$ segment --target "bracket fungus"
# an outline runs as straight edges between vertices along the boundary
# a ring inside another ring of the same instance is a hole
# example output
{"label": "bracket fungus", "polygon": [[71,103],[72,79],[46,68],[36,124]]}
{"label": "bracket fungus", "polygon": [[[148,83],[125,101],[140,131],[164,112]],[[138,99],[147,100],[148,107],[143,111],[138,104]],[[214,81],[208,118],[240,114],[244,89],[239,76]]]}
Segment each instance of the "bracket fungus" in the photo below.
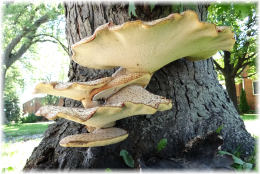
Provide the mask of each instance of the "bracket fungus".
{"label": "bracket fungus", "polygon": [[127,22],[121,25],[113,25],[110,23],[105,24],[97,28],[93,35],[80,41],[72,46],[72,59],[79,64],[88,68],[105,69],[109,68],[120,67],[111,77],[107,77],[88,82],[74,82],[60,83],[56,82],[46,83],[41,83],[36,86],[35,93],[45,93],[53,95],[61,96],[81,101],[85,108],[75,108],[55,106],[44,106],[39,109],[36,114],[40,116],[44,116],[48,119],[53,120],[59,117],[74,121],[85,125],[90,133],[84,134],[73,135],[66,137],[60,141],[60,146],[71,147],[85,147],[102,146],[120,142],[127,138],[128,134],[125,130],[113,127],[117,120],[136,115],[153,114],[158,111],[168,110],[172,108],[171,100],[165,98],[151,93],[145,89],[149,82],[153,73],[162,67],[175,60],[182,58],[194,61],[206,59],[212,56],[219,50],[231,50],[235,41],[233,32],[227,27],[217,27],[213,24],[200,22],[196,13],[192,11],[187,11],[181,14],[172,14],[164,18],[149,22],[144,22],[139,20]]}
{"label": "bracket fungus", "polygon": [[144,22],[139,20],[127,22],[121,25],[115,25],[108,23],[97,28],[93,35],[80,41],[72,46],[73,53],[72,58],[76,63],[90,68],[105,69],[120,66],[125,68],[131,72],[154,72],[169,63],[178,59],[185,57],[191,60],[199,60],[206,59],[213,55],[219,50],[231,50],[235,41],[234,39],[234,35],[228,27],[217,27],[213,24],[200,22],[196,13],[192,11],[187,11],[181,14],[174,13],[164,18],[149,22]]}
{"label": "bracket fungus", "polygon": [[60,145],[66,147],[90,147],[103,146],[116,143],[122,141],[128,137],[128,135],[126,131],[122,129],[116,128],[108,128],[106,129],[99,129],[92,133],[87,133],[74,135],[68,136],[64,138],[60,141]]}
{"label": "bracket fungus", "polygon": [[96,107],[88,108],[72,108],[56,106],[44,106],[39,109],[36,113],[36,115],[41,115],[51,120],[53,120],[59,117],[64,118],[92,127],[98,128],[102,128],[106,125],[117,120],[125,118],[130,116],[146,114],[154,114],[157,110],[162,111],[170,109],[172,106],[171,101],[160,96],[152,94],[146,90],[142,87],[137,85],[132,85],[124,88],[107,99],[106,103],[102,105]]}

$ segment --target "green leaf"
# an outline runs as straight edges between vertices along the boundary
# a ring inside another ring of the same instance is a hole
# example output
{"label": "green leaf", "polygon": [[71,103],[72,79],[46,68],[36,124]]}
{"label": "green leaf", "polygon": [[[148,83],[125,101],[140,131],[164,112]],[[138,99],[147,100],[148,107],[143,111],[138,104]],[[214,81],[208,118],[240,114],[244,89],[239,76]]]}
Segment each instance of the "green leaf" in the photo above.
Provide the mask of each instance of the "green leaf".
{"label": "green leaf", "polygon": [[224,155],[228,155],[232,156],[233,159],[235,164],[238,164],[243,166],[245,162],[239,158],[232,154],[228,152],[224,151],[219,151],[219,154]]}
{"label": "green leaf", "polygon": [[242,165],[244,165],[245,162],[239,158],[233,155],[232,156],[232,157],[234,161],[234,163]]}
{"label": "green leaf", "polygon": [[162,139],[161,139],[157,145],[157,151],[159,152],[165,148],[167,144],[167,140],[168,139],[164,138]]}
{"label": "green leaf", "polygon": [[13,171],[15,169],[13,167],[9,166],[7,169],[7,171]]}
{"label": "green leaf", "polygon": [[109,168],[107,168],[106,167],[105,172],[111,172],[113,171]]}
{"label": "green leaf", "polygon": [[223,125],[221,125],[217,128],[216,133],[219,134],[220,134],[221,130],[223,129]]}
{"label": "green leaf", "polygon": [[120,156],[122,156],[124,161],[126,165],[132,168],[134,168],[134,161],[132,157],[129,153],[127,153],[129,152],[124,149],[123,148],[120,152]]}
{"label": "green leaf", "polygon": [[155,7],[155,4],[157,3],[153,2],[148,3],[150,4],[150,7],[151,13]]}
{"label": "green leaf", "polygon": [[249,163],[244,163],[243,165],[243,169],[251,170],[253,168],[253,164]]}
{"label": "green leaf", "polygon": [[241,12],[241,17],[244,18],[249,15],[251,9],[251,5],[249,4],[234,4],[234,9],[235,9]]}
{"label": "green leaf", "polygon": [[132,13],[133,15],[133,16],[137,17],[136,12],[135,13],[136,8],[134,2],[131,1],[130,3],[129,1],[128,14],[130,17]]}
{"label": "green leaf", "polygon": [[11,152],[10,154],[11,158],[15,153],[16,152]]}

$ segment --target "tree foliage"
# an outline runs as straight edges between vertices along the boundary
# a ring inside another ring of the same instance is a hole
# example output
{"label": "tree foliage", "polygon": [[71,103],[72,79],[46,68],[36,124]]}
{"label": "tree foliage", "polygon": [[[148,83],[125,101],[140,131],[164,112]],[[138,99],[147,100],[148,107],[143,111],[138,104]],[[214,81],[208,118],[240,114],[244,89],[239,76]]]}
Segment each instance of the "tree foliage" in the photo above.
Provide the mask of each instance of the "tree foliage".
{"label": "tree foliage", "polygon": [[[213,4],[209,7],[209,11],[208,20],[214,23],[219,26],[230,26],[235,34],[235,38],[236,42],[231,53],[230,57],[226,58],[227,62],[226,63],[224,59],[224,67],[217,62],[215,62],[216,67],[224,74],[225,69],[229,64],[232,69],[232,76],[238,77],[247,65],[251,65],[249,66],[252,67],[256,65],[256,41],[257,37],[256,32],[257,32],[256,17],[256,4],[234,4]],[[222,51],[220,54],[225,58]]]}
{"label": "tree foliage", "polygon": [[57,26],[56,22],[59,22],[59,17],[63,12],[63,7],[59,5],[55,5],[41,4],[38,5],[30,3],[12,3],[6,2],[3,7],[3,31],[4,37],[3,41],[4,55],[3,66],[4,64],[4,75],[6,71],[14,62],[22,57],[26,51],[31,50],[36,43],[49,41],[51,42],[58,43],[67,51],[66,46],[62,42],[61,38],[59,38],[59,27],[55,31],[53,27]]}
{"label": "tree foliage", "polygon": [[5,118],[5,122],[9,122],[13,121],[17,122],[19,119],[21,113],[19,103],[18,93],[19,93],[18,89],[23,89],[24,83],[23,79],[17,67],[14,66],[7,72],[6,77],[4,92],[4,98],[3,96],[4,102],[4,108]]}
{"label": "tree foliage", "polygon": [[14,121],[18,121],[21,114],[19,99],[19,97],[22,93],[25,86],[25,79],[24,75],[29,75],[26,73],[20,73],[25,71],[25,69],[31,72],[35,69],[29,60],[37,58],[37,51],[38,47],[37,43],[50,42],[60,45],[64,51],[68,52],[67,46],[63,43],[65,42],[64,33],[64,27],[60,27],[60,23],[64,22],[64,8],[60,5],[53,4],[19,3],[5,2],[2,9],[3,11],[3,36],[2,46],[4,51],[2,73],[4,92],[3,91],[4,104],[5,119],[7,122]]}
{"label": "tree foliage", "polygon": [[249,4],[251,3],[243,4],[234,3],[226,4],[221,4],[217,3],[215,4],[211,4],[209,8],[208,21],[214,23],[218,26],[230,26],[235,34],[235,38],[236,42],[231,52],[225,51],[219,52],[223,59],[214,60],[214,63],[219,73],[224,76],[228,93],[232,100],[235,106],[237,107],[235,82],[235,78],[241,78],[241,74],[247,66],[251,67],[248,70],[249,76],[255,75],[256,69],[256,62],[257,52],[256,54],[257,47],[256,42],[257,38],[256,11],[256,4]]}
{"label": "tree foliage", "polygon": [[60,97],[55,96],[51,95],[46,95],[43,99],[41,103],[43,104],[41,105],[54,105],[58,104]]}

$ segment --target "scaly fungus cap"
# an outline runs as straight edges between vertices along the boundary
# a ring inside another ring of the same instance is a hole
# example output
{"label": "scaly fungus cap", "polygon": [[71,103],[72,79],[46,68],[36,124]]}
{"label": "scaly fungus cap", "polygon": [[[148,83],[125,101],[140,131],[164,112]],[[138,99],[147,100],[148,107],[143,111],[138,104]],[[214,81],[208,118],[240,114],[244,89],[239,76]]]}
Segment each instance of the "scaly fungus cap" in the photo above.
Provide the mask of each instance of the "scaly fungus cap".
{"label": "scaly fungus cap", "polygon": [[71,120],[88,126],[89,127],[102,128],[116,121],[130,116],[148,114],[153,114],[157,111],[163,111],[172,108],[172,104],[171,101],[160,96],[152,94],[140,86],[133,85],[131,86],[127,86],[108,98],[107,102],[103,105],[91,108],[74,108],[55,106],[44,106],[39,109],[35,114],[39,116],[45,116],[48,120],[53,120],[59,117]]}
{"label": "scaly fungus cap", "polygon": [[128,135],[126,131],[122,129],[116,128],[108,128],[106,129],[99,129],[92,133],[79,134],[68,136],[64,138],[60,141],[60,145],[64,147],[92,147],[103,146],[117,143],[121,141],[122,141],[128,137]]}
{"label": "scaly fungus cap", "polygon": [[106,77],[104,78],[98,79],[93,81],[83,82],[52,82],[48,83],[46,82],[42,82],[36,85],[34,92],[35,93],[44,93],[57,96],[61,96],[81,101],[82,100],[87,96],[89,96],[91,91],[96,88],[102,87],[103,86],[107,83],[112,80],[112,77]]}
{"label": "scaly fungus cap", "polygon": [[93,81],[83,82],[53,82],[47,83],[43,82],[38,84],[35,88],[34,93],[45,93],[57,96],[61,96],[72,99],[82,101],[84,107],[87,108],[93,107],[98,105],[98,99],[106,99],[118,91],[122,88],[128,85],[139,85],[145,87],[149,82],[151,77],[151,73],[128,73],[125,69],[121,68],[115,72],[111,77],[107,77],[99,79]]}
{"label": "scaly fungus cap", "polygon": [[192,11],[187,11],[181,14],[172,14],[164,18],[149,22],[144,22],[139,20],[127,22],[121,25],[113,26],[111,23],[105,24],[97,28],[93,35],[80,41],[72,46],[73,55],[72,59],[79,64],[90,68],[105,69],[119,66],[123,67],[132,72],[154,72],[172,61],[185,57],[191,60],[200,60],[208,58],[215,54],[219,50],[231,50],[235,41],[234,39],[234,35],[228,27],[217,27],[213,24],[202,22],[200,22],[196,13]]}

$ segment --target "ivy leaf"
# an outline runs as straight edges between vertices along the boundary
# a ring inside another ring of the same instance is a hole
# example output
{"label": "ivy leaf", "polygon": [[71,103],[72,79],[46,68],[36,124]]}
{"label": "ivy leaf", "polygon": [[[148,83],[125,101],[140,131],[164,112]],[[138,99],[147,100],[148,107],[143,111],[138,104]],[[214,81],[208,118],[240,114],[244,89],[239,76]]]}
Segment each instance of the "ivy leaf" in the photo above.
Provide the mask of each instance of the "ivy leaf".
{"label": "ivy leaf", "polygon": [[134,3],[133,1],[129,2],[128,13],[128,14],[130,17],[132,13],[133,15],[133,16],[137,17],[136,12],[135,13],[136,8]]}
{"label": "ivy leaf", "polygon": [[153,2],[148,3],[150,4],[150,7],[151,13],[155,7],[155,4],[157,3]]}
{"label": "ivy leaf", "polygon": [[111,172],[113,171],[109,168],[107,168],[106,167],[105,172]]}
{"label": "ivy leaf", "polygon": [[244,169],[248,169],[249,170],[253,168],[253,164],[249,163],[244,163],[243,166]]}
{"label": "ivy leaf", "polygon": [[217,128],[216,133],[219,134],[220,134],[221,130],[223,129],[223,125],[221,125]]}
{"label": "ivy leaf", "polygon": [[13,167],[9,166],[7,169],[7,171],[13,171],[15,169]]}
{"label": "ivy leaf", "polygon": [[124,161],[126,165],[132,168],[134,168],[134,161],[132,157],[128,152],[129,151],[127,151],[123,149],[120,151],[120,156],[122,156]]}
{"label": "ivy leaf", "polygon": [[157,151],[159,152],[165,148],[167,144],[167,140],[168,139],[164,138],[162,139],[161,139],[157,145]]}
{"label": "ivy leaf", "polygon": [[245,162],[239,158],[232,154],[228,152],[224,151],[219,151],[219,154],[224,155],[228,155],[232,156],[233,159],[235,164],[240,164],[238,165],[244,166],[245,164]]}

